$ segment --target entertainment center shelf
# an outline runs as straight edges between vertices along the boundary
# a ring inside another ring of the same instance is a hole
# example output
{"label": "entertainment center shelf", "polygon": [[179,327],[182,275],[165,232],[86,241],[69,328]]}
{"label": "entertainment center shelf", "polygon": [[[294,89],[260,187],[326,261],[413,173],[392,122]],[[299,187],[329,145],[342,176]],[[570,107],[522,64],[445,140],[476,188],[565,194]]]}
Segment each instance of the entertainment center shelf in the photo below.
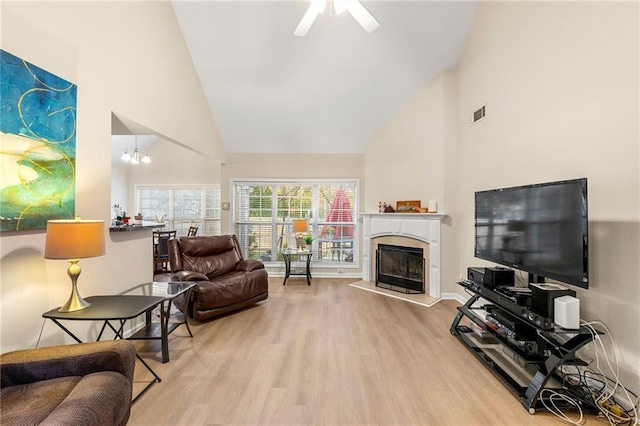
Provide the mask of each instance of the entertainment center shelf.
{"label": "entertainment center shelf", "polygon": [[[552,319],[545,318],[494,290],[469,280],[457,282],[472,295],[464,305],[458,308],[458,312],[451,325],[450,332],[455,336],[513,393],[521,399],[522,406],[532,414],[544,406],[540,400],[542,390],[559,388],[563,380],[559,372],[560,367],[570,365],[587,366],[583,360],[576,356],[576,352],[595,338],[585,326],[575,330],[566,330],[554,325]],[[518,333],[511,330],[492,318],[492,314],[501,315]],[[471,327],[482,329],[481,333],[474,332]],[[470,324],[460,324],[465,317]],[[485,300],[485,304],[477,305]]]}

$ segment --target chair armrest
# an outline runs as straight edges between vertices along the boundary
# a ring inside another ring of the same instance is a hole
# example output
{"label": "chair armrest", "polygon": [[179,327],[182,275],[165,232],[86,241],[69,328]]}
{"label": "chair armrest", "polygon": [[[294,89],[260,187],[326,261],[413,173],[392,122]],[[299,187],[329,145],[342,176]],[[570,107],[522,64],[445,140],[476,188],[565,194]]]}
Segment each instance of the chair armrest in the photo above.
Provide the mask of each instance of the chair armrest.
{"label": "chair armrest", "polygon": [[31,383],[60,377],[75,376],[82,376],[96,372],[107,371],[113,371],[123,374],[132,384],[136,350],[133,343],[126,340],[118,340],[56,346],[10,352],[0,356],[1,387]]}
{"label": "chair armrest", "polygon": [[192,271],[179,271],[172,275],[171,279],[177,281],[209,281],[209,277],[204,274],[198,272]]}
{"label": "chair armrest", "polygon": [[238,271],[242,271],[247,272],[260,269],[264,269],[264,263],[258,260],[250,259],[246,259],[241,261],[240,261],[236,267],[237,272]]}

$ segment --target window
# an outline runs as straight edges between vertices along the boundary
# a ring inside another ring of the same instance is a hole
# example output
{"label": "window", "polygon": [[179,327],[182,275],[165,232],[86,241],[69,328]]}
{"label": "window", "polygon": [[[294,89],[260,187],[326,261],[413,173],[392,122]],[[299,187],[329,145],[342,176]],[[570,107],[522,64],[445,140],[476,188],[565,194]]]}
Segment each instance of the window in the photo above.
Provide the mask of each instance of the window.
{"label": "window", "polygon": [[190,226],[198,226],[198,235],[221,235],[221,202],[221,198],[219,185],[203,186],[158,186],[136,185],[136,199],[137,211],[147,218],[153,218],[164,216],[165,228],[169,230],[176,230],[178,236],[186,236]]}
{"label": "window", "polygon": [[[319,264],[353,266],[358,248],[356,221],[358,193],[358,182],[354,180],[338,181],[330,180],[306,181],[233,181],[233,229],[239,240],[246,258],[260,259],[266,262],[283,261],[278,253],[287,248],[306,249],[313,250],[313,261]],[[293,235],[293,219],[305,218],[308,222],[308,234],[314,238],[310,248],[303,240],[304,234]]]}

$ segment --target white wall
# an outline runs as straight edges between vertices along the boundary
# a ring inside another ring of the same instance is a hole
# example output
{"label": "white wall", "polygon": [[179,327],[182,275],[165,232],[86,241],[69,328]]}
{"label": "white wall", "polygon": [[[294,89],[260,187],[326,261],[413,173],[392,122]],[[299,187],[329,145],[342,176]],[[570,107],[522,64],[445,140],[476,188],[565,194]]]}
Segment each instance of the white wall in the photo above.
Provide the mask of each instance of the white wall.
{"label": "white wall", "polygon": [[455,293],[456,272],[458,255],[456,247],[456,231],[454,220],[456,211],[457,153],[456,131],[457,109],[457,71],[449,70],[443,72],[428,84],[384,126],[376,134],[367,144],[365,170],[365,212],[377,212],[379,201],[385,201],[395,208],[397,200],[420,200],[425,207],[431,198],[438,203],[438,212],[445,213],[449,216],[443,221],[442,250],[442,293]]}
{"label": "white wall", "polygon": [[[620,348],[623,382],[637,392],[640,388],[640,287],[638,283],[640,251],[639,70],[639,8],[636,2],[481,2],[458,69],[459,85],[458,157],[459,161],[458,207],[459,239],[459,273],[464,273],[467,267],[485,263],[473,257],[473,213],[474,191],[499,187],[583,177],[588,177],[590,251],[590,290],[578,290],[583,319],[602,320],[612,331]],[[487,118],[473,126],[468,125],[471,113],[483,103],[487,104]]]}
{"label": "white wall", "polygon": [[[218,173],[219,164],[224,161],[224,153],[217,129],[204,96],[170,4],[166,2],[5,2],[1,4],[1,48],[78,85],[77,121],[76,214],[85,218],[110,220],[111,214],[111,116],[113,111],[204,154],[212,165],[212,174]],[[34,346],[42,325],[41,314],[65,302],[70,290],[70,281],[66,274],[67,262],[43,260],[44,231],[0,234],[1,284],[0,295],[1,351]],[[106,234],[106,256],[81,261],[83,272],[79,280],[80,291],[84,296],[115,293],[152,278],[150,231]],[[56,326],[47,321],[44,328],[42,345],[70,342]]]}
{"label": "white wall", "polygon": [[[129,201],[129,180],[128,178],[130,165],[118,162],[113,162],[111,169],[111,201],[110,205],[118,204],[126,212],[132,211],[127,204]],[[116,214],[112,211],[112,217]]]}
{"label": "white wall", "polygon": [[447,211],[444,198],[445,165],[444,161],[445,139],[445,111],[444,105],[446,101],[456,102],[454,87],[450,83],[455,77],[455,71],[444,71],[427,85],[387,123],[381,128],[367,144],[366,151],[365,177],[367,184],[365,199],[365,211],[376,213],[379,201],[385,201],[395,207],[397,200],[421,200],[422,206],[427,206],[428,201],[433,198],[438,202],[439,211]]}

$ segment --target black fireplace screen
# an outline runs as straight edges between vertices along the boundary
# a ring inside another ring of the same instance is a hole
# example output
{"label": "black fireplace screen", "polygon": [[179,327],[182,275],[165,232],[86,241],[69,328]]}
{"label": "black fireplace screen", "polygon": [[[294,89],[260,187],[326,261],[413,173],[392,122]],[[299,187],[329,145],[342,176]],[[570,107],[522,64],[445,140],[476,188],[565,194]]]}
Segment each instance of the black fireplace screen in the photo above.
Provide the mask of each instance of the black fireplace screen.
{"label": "black fireplace screen", "polygon": [[425,293],[425,264],[422,248],[407,247],[394,245],[379,244],[376,253],[376,286],[406,293]]}

